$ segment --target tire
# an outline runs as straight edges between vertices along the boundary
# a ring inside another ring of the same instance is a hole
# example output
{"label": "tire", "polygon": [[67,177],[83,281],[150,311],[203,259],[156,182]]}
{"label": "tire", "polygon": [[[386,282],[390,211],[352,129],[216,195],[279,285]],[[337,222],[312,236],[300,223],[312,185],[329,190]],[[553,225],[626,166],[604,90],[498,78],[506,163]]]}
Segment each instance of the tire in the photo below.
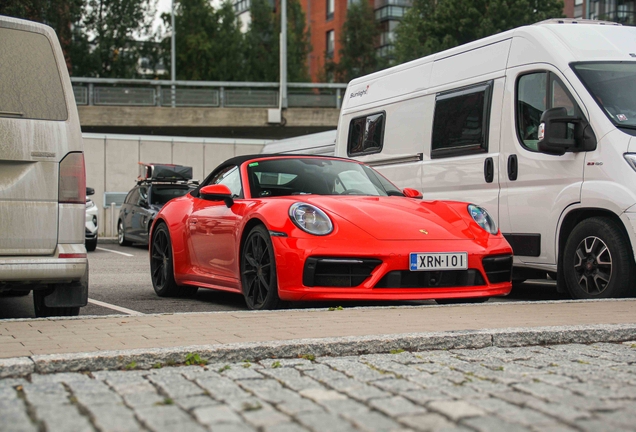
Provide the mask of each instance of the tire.
{"label": "tire", "polygon": [[250,231],[243,245],[240,261],[241,279],[244,295],[248,309],[253,310],[268,310],[280,308],[282,302],[278,295],[277,276],[275,259],[273,247],[269,233],[263,225],[257,225]]}
{"label": "tire", "polygon": [[461,304],[477,304],[487,302],[489,299],[489,297],[479,297],[477,298],[469,298],[447,299],[436,299],[435,302],[440,305]]}
{"label": "tire", "polygon": [[36,317],[70,316],[79,316],[80,307],[49,307],[45,305],[44,301],[44,297],[49,294],[50,290],[33,290],[33,296],[35,313]]}
{"label": "tire", "polygon": [[183,286],[177,284],[174,278],[174,273],[172,249],[169,231],[166,225],[162,223],[158,226],[153,235],[150,247],[151,254],[150,255],[151,277],[154,290],[159,297],[191,297],[195,295],[199,287]]}
{"label": "tire", "polygon": [[631,291],[635,273],[634,259],[629,241],[621,226],[612,219],[601,217],[593,217],[580,222],[572,231],[566,242],[562,264],[564,277],[567,289],[571,296],[576,299],[613,298],[627,296]]}
{"label": "tire", "polygon": [[120,219],[118,222],[118,244],[121,246],[129,246],[133,243],[127,240],[126,241],[124,230],[123,223]]}
{"label": "tire", "polygon": [[94,239],[86,240],[85,243],[86,250],[89,252],[95,251],[98,242],[97,235]]}

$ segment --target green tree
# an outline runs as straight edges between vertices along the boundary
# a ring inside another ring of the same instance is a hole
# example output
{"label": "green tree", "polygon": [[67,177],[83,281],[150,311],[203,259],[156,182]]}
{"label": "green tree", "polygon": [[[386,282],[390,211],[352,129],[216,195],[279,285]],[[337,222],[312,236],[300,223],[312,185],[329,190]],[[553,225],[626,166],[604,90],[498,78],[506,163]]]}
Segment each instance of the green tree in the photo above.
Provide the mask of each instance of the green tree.
{"label": "green tree", "polygon": [[331,61],[326,61],[325,66],[327,77],[333,77],[336,81],[347,82],[355,78],[380,70],[384,65],[376,52],[375,48],[380,32],[375,20],[374,12],[368,1],[360,0],[349,5],[345,22],[343,26],[340,39],[339,62]]}
{"label": "green tree", "polygon": [[563,2],[559,0],[415,0],[396,31],[395,55],[399,63],[424,56],[520,26],[530,24],[550,18],[562,17]]}
{"label": "green tree", "polygon": [[[271,82],[280,80],[280,62],[280,9],[275,14],[269,0],[252,0],[250,9],[251,21],[249,29],[245,35],[246,47],[246,80]],[[298,0],[287,0],[287,75],[290,82],[308,81],[307,57],[310,50],[309,35],[306,29],[305,16]]]}
{"label": "green tree", "polygon": [[249,28],[245,35],[246,47],[246,62],[245,67],[247,81],[260,81],[265,82],[278,81],[279,77],[279,35],[276,30],[275,15],[271,6],[268,0],[252,0],[250,9],[251,19]]}
{"label": "green tree", "polygon": [[63,50],[68,69],[72,71],[72,64],[70,52],[72,41],[72,30],[73,26],[80,18],[81,13],[84,0],[58,0],[54,1],[44,0],[2,0],[0,3],[0,15],[10,16],[44,23],[51,26],[56,32]]}
{"label": "green tree", "polygon": [[73,74],[79,76],[91,76],[115,78],[131,78],[137,76],[138,63],[143,49],[144,43],[138,43],[135,39],[148,33],[152,22],[156,0],[87,0],[83,8],[82,18],[76,27],[71,53],[71,57],[73,61]]}

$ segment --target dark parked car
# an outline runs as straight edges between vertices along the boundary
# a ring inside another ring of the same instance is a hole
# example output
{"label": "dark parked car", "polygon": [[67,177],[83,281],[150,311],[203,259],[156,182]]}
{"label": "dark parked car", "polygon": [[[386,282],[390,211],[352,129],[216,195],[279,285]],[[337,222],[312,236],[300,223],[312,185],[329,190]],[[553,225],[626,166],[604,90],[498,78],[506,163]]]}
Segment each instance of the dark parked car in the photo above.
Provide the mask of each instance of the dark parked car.
{"label": "dark parked car", "polygon": [[192,182],[192,168],[176,165],[165,165],[150,164],[143,165],[142,174],[135,187],[128,193],[120,209],[117,227],[118,231],[118,243],[124,247],[133,243],[148,244],[148,232],[157,213],[171,199],[182,196],[197,186],[197,182]]}

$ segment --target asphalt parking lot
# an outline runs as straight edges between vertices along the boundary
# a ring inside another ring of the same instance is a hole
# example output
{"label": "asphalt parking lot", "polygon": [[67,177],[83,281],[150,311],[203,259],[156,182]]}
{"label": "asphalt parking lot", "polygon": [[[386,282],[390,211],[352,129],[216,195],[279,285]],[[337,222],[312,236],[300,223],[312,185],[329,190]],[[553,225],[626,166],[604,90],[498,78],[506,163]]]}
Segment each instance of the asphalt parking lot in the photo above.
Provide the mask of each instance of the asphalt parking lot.
{"label": "asphalt parking lot", "polygon": [[[189,299],[179,298],[160,298],[154,292],[150,278],[148,254],[145,246],[122,247],[115,243],[99,243],[97,250],[88,254],[90,270],[89,304],[80,310],[80,315],[135,314],[245,310],[246,306],[242,296],[234,294],[200,288],[195,297]],[[556,300],[564,297],[556,292],[554,283],[549,281],[531,281],[516,287],[508,297],[489,299],[490,302],[504,301],[508,302],[523,301]],[[35,317],[32,295],[21,297],[0,297],[0,319]],[[388,302],[322,303],[294,303],[293,308],[314,307],[380,305],[411,304],[436,304],[432,301],[393,303]]]}

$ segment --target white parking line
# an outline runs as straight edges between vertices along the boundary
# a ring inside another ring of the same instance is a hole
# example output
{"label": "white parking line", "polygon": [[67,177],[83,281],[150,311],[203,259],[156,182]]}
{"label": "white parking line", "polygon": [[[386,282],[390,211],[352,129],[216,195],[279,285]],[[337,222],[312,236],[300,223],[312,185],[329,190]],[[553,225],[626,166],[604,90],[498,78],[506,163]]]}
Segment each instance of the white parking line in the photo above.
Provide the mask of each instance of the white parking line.
{"label": "white parking line", "polygon": [[111,309],[120,312],[125,313],[131,315],[144,315],[143,313],[122,307],[103,302],[88,298],[88,302],[102,307]]}
{"label": "white parking line", "polygon": [[98,250],[109,252],[126,256],[131,257],[135,256],[134,255],[112,250],[99,247],[96,247],[97,251]]}

